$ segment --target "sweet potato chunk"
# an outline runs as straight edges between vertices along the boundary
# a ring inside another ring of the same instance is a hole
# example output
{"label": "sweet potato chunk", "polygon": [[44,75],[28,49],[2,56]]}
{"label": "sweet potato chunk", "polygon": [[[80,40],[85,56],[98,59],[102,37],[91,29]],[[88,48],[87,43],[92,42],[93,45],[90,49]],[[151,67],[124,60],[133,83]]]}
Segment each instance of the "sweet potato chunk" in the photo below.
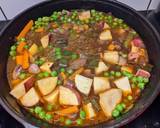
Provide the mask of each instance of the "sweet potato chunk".
{"label": "sweet potato chunk", "polygon": [[49,77],[47,78],[41,79],[37,81],[37,84],[38,88],[42,95],[47,95],[52,92],[55,88],[57,84],[57,77]]}
{"label": "sweet potato chunk", "polygon": [[81,101],[81,98],[78,92],[72,88],[60,86],[59,89],[59,103],[62,105],[80,105]]}
{"label": "sweet potato chunk", "polygon": [[105,61],[112,64],[118,64],[119,60],[119,55],[117,51],[105,51],[104,54],[103,58],[104,60]]}
{"label": "sweet potato chunk", "polygon": [[82,93],[86,95],[88,95],[90,92],[91,87],[92,83],[93,80],[89,78],[85,77],[81,75],[76,75],[75,80],[75,84],[77,89]]}
{"label": "sweet potato chunk", "polygon": [[94,87],[94,93],[97,94],[106,90],[106,89],[110,89],[110,84],[108,78],[104,77],[94,77],[93,87],[94,85],[93,89]]}
{"label": "sweet potato chunk", "polygon": [[114,82],[117,87],[118,88],[122,90],[125,94],[132,93],[131,87],[129,82],[128,77],[123,77],[119,79],[114,81]]}
{"label": "sweet potato chunk", "polygon": [[118,103],[120,103],[122,98],[122,91],[119,89],[111,89],[103,93],[100,93],[100,102],[99,100],[100,104],[100,105],[106,117],[110,118],[112,116],[112,112]]}
{"label": "sweet potato chunk", "polygon": [[58,88],[49,94],[43,97],[44,100],[48,103],[53,105],[57,103],[59,94],[59,89]]}
{"label": "sweet potato chunk", "polygon": [[33,86],[24,96],[20,98],[20,101],[23,106],[27,107],[31,107],[35,105],[39,102],[40,99],[38,94],[34,88]]}

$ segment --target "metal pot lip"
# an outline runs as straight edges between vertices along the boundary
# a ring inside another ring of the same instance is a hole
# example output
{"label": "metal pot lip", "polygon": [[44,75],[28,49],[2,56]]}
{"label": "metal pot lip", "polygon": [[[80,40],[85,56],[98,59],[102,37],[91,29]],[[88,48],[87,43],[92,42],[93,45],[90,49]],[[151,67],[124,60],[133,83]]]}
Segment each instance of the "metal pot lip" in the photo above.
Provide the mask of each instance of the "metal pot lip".
{"label": "metal pot lip", "polygon": [[[147,19],[143,16],[137,12],[132,8],[127,5],[124,4],[115,0],[106,0],[108,1],[100,0],[88,0],[87,2],[91,2],[105,3],[109,3],[114,4],[130,12],[135,15],[142,20],[143,20],[146,25],[147,23],[148,28],[153,32],[156,38],[156,41],[157,39],[159,43],[160,41],[160,37],[157,31]],[[160,86],[157,86],[157,87],[154,92],[150,97],[148,100],[148,102],[144,105],[143,109],[137,110],[135,114],[136,115],[131,115],[129,119],[124,119],[122,122],[114,124],[113,126],[109,126],[111,127],[109,128],[118,127],[125,125],[133,120],[145,111],[152,103],[157,96],[159,92],[157,91],[160,90]],[[14,22],[16,22],[16,19],[29,11],[33,9],[35,9],[41,6],[43,6],[54,2],[55,3],[73,2],[78,1],[76,0],[58,0],[52,1],[48,0],[43,2],[42,2],[35,5],[25,10],[16,16],[4,27],[0,33],[0,37],[4,34],[8,27],[9,28],[12,24]],[[6,100],[5,102],[2,96],[0,99],[0,103],[5,110],[13,117],[22,124],[22,125],[32,127],[36,127],[29,122],[23,118],[21,118],[14,112],[10,109],[6,102]],[[106,122],[102,122],[104,123],[96,124],[99,125],[106,125]],[[77,0],[80,1],[85,2],[87,1],[85,0]],[[156,84],[159,85],[160,85],[160,81]],[[156,47],[159,47],[158,42]]]}

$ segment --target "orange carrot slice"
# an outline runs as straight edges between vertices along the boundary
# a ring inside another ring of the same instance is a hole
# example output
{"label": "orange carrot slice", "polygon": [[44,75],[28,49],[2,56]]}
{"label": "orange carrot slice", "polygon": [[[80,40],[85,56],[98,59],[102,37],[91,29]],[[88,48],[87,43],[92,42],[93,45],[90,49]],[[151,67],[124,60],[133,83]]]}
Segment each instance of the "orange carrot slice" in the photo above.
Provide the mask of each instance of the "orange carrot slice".
{"label": "orange carrot slice", "polygon": [[23,61],[23,55],[19,55],[17,56],[16,57],[16,64],[18,65],[22,65]]}
{"label": "orange carrot slice", "polygon": [[44,30],[44,28],[42,27],[39,28],[34,31],[37,32],[43,32]]}
{"label": "orange carrot slice", "polygon": [[18,53],[22,53],[25,45],[26,45],[26,42],[20,42],[17,47],[17,51]]}
{"label": "orange carrot slice", "polygon": [[34,23],[33,20],[30,20],[23,29],[17,37],[17,41],[18,40],[21,38],[25,37],[27,33],[32,27]]}
{"label": "orange carrot slice", "polygon": [[27,50],[25,50],[23,56],[23,60],[22,67],[23,69],[27,69],[29,66],[29,54]]}

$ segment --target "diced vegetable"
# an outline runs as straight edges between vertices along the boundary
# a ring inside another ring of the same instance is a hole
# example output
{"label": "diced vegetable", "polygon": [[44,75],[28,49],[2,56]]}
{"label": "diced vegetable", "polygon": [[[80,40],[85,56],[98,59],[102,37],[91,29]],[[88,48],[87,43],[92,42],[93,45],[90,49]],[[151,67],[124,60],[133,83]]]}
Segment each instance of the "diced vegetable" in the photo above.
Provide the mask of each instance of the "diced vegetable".
{"label": "diced vegetable", "polygon": [[112,35],[110,30],[105,30],[99,34],[101,35],[99,36],[100,40],[112,40]]}
{"label": "diced vegetable", "polygon": [[51,69],[50,69],[53,64],[53,62],[45,62],[44,64],[40,66],[40,69],[43,71],[51,72]]}
{"label": "diced vegetable", "polygon": [[45,36],[40,39],[42,40],[40,40],[43,48],[47,48],[47,47],[49,44],[49,35],[45,35]]}
{"label": "diced vegetable", "polygon": [[37,81],[37,84],[38,88],[40,91],[42,95],[46,95],[52,92],[55,88],[57,84],[57,77],[46,77],[48,78],[44,78]]}
{"label": "diced vegetable", "polygon": [[12,75],[12,77],[14,80],[17,79],[21,72],[22,71],[22,67],[19,65],[17,65],[14,69]]}
{"label": "diced vegetable", "polygon": [[75,78],[75,85],[78,90],[82,93],[86,95],[88,95],[90,93],[92,82],[93,80],[89,78],[85,77],[81,75],[76,75]]}
{"label": "diced vegetable", "polygon": [[105,51],[104,54],[103,58],[104,60],[105,61],[112,64],[118,64],[119,59],[119,55],[117,51]]}
{"label": "diced vegetable", "polygon": [[22,65],[23,63],[23,55],[17,55],[16,58],[16,64],[18,65]]}
{"label": "diced vegetable", "polygon": [[56,104],[58,102],[59,90],[58,88],[49,94],[43,97],[44,100],[48,103],[52,105]]}
{"label": "diced vegetable", "polygon": [[24,84],[26,91],[27,91],[31,90],[29,89],[33,87],[36,80],[34,77],[30,77]]}
{"label": "diced vegetable", "polygon": [[13,88],[10,92],[10,94],[16,98],[17,99],[18,99],[24,95],[25,95],[26,91],[24,83],[30,79],[32,77],[30,77],[26,79],[21,82]]}
{"label": "diced vegetable", "polygon": [[29,49],[29,53],[33,56],[34,55],[38,52],[38,47],[35,43],[33,44],[32,45]]}
{"label": "diced vegetable", "polygon": [[141,76],[147,78],[151,77],[150,76],[150,73],[148,71],[141,69],[139,69],[136,74],[136,76]]}
{"label": "diced vegetable", "polygon": [[78,92],[72,88],[60,86],[59,89],[60,92],[59,97],[59,103],[62,105],[80,105],[81,101],[81,98]]}
{"label": "diced vegetable", "polygon": [[100,61],[98,65],[99,66],[95,68],[95,72],[97,75],[103,72],[108,70],[110,68],[102,61]]}
{"label": "diced vegetable", "polygon": [[21,38],[25,37],[29,30],[32,28],[33,24],[33,20],[30,20],[23,29],[17,37],[17,41],[18,40]]}
{"label": "diced vegetable", "polygon": [[23,60],[22,67],[23,69],[27,69],[29,66],[29,55],[28,51],[25,50],[23,54]]}
{"label": "diced vegetable", "polygon": [[20,42],[17,47],[17,52],[21,54],[22,52],[23,54],[24,47],[26,44],[26,42]]}
{"label": "diced vegetable", "polygon": [[40,99],[38,94],[34,88],[32,87],[24,96],[20,98],[20,101],[23,106],[27,107],[31,107],[35,105],[39,102]]}
{"label": "diced vegetable", "polygon": [[122,98],[122,91],[119,89],[111,89],[103,93],[100,93],[100,102],[99,100],[102,109],[106,117],[110,117],[112,116],[112,112],[118,103],[120,103]]}
{"label": "diced vegetable", "polygon": [[93,84],[94,92],[95,94],[99,94],[99,93],[104,91],[108,89],[110,89],[110,84],[108,78],[104,77],[94,77]]}
{"label": "diced vegetable", "polygon": [[64,109],[57,111],[54,112],[57,114],[63,116],[67,116],[71,114],[78,113],[79,111],[78,107],[76,106],[70,106],[72,107],[68,107]]}
{"label": "diced vegetable", "polygon": [[90,119],[96,116],[96,114],[91,103],[89,103],[85,105],[84,104],[83,108],[86,113],[86,118],[89,119]]}
{"label": "diced vegetable", "polygon": [[79,115],[80,113],[80,117],[81,119],[85,119],[86,117],[86,112],[85,111],[81,109]]}
{"label": "diced vegetable", "polygon": [[86,20],[90,18],[91,16],[90,11],[83,11],[85,12],[81,12],[79,15],[79,19],[82,20]]}
{"label": "diced vegetable", "polygon": [[31,64],[28,69],[28,72],[32,74],[38,74],[40,71],[40,69],[37,64]]}
{"label": "diced vegetable", "polygon": [[119,79],[114,81],[114,82],[117,87],[118,88],[122,90],[125,94],[132,93],[131,87],[129,82],[128,77],[123,77]]}
{"label": "diced vegetable", "polygon": [[121,71],[125,71],[131,73],[133,73],[133,67],[131,66],[122,66],[121,69]]}

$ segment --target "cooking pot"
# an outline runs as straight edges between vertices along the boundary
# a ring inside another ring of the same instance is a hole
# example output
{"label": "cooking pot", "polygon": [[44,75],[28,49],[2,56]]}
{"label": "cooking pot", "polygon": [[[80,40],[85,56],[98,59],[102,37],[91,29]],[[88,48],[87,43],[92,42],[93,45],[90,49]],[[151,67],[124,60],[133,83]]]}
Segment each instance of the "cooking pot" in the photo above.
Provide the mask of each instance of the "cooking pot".
{"label": "cooking pot", "polygon": [[119,127],[128,123],[139,116],[154,100],[158,94],[160,90],[160,50],[160,37],[155,29],[146,19],[133,9],[119,2],[112,0],[57,0],[52,1],[46,1],[42,3],[36,5],[28,9],[21,13],[12,20],[10,22],[0,33],[0,103],[8,113],[21,123],[27,128],[38,127],[61,127],[57,126],[51,125],[33,117],[17,104],[16,100],[11,96],[9,94],[10,89],[9,86],[6,69],[7,65],[7,61],[9,54],[10,46],[14,44],[14,40],[15,38],[30,19],[34,20],[45,15],[50,16],[52,12],[64,9],[68,10],[75,9],[95,9],[99,11],[107,12],[111,12],[115,16],[123,19],[126,23],[137,31],[140,35],[144,41],[148,51],[150,63],[154,65],[153,69],[151,73],[152,74],[150,80],[149,84],[147,84],[140,98],[135,105],[132,110],[127,113],[123,115],[119,118],[108,122],[104,122],[90,126],[85,127],[101,127],[112,128]]}

